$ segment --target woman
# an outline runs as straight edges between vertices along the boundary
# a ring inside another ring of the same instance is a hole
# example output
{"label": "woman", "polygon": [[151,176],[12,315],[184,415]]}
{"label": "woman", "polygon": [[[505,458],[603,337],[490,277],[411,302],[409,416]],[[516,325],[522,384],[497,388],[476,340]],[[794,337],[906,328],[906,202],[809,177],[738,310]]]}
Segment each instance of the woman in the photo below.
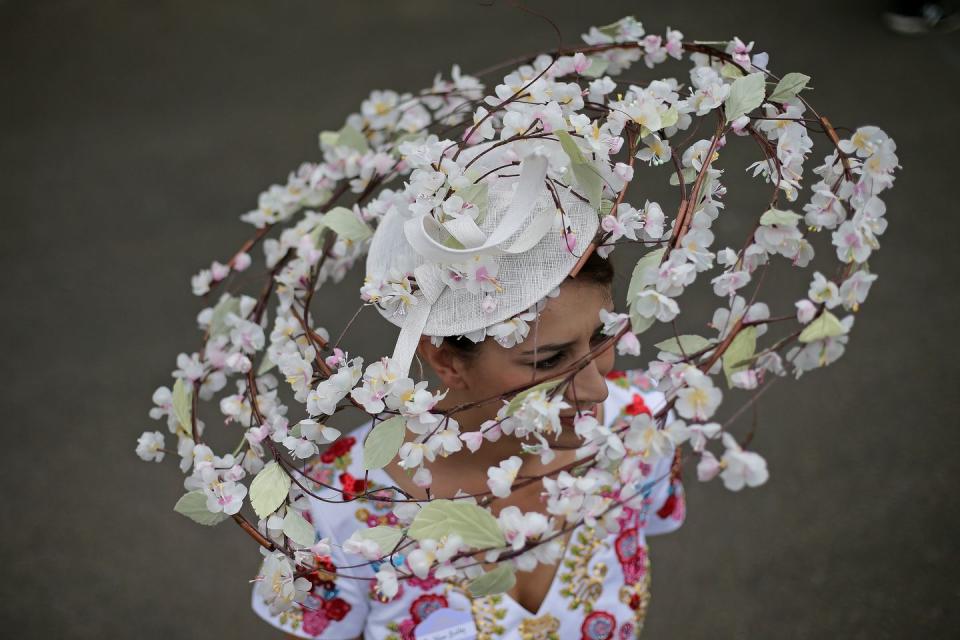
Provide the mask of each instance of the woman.
{"label": "woman", "polygon": [[[646,514],[629,514],[635,521],[618,534],[607,536],[582,525],[560,541],[564,548],[562,564],[539,564],[530,572],[519,571],[515,586],[504,595],[470,600],[463,588],[431,579],[405,581],[398,595],[383,603],[372,589],[373,570],[350,572],[367,576],[367,580],[328,577],[316,580],[312,595],[293,612],[273,617],[255,592],[252,606],[261,617],[296,638],[414,638],[413,629],[438,608],[459,606],[471,612],[477,638],[635,638],[642,626],[648,597],[649,567],[643,533],[664,533],[676,529],[683,520],[682,491],[670,475],[671,455],[658,459],[649,477],[657,480]],[[548,297],[536,324],[535,336],[509,349],[489,337],[476,344],[466,339],[446,339],[437,347],[424,336],[416,352],[449,391],[437,408],[443,410],[503,394],[577,361],[604,340],[599,310],[612,308],[611,283],[614,272],[607,261],[593,253],[575,278],[567,278],[554,298]],[[609,348],[579,371],[563,397],[571,407],[561,413],[562,430],[555,445],[556,457],[546,465],[536,456],[524,457],[517,477],[550,475],[573,461],[580,440],[572,428],[576,414],[592,413],[607,427],[626,415],[656,410],[664,399],[659,392],[645,393],[612,371],[614,352]],[[354,493],[380,486],[397,486],[419,499],[427,497],[397,461],[369,475],[370,486],[363,486],[362,443],[370,428],[369,423],[332,446],[310,467],[310,476]],[[453,496],[458,489],[472,494],[487,491],[487,468],[522,452],[519,439],[503,437],[471,454],[465,449],[429,463],[432,496]],[[357,501],[335,504],[312,500],[310,513],[320,536],[342,541],[359,527],[395,523],[390,502]],[[543,513],[542,482],[534,482],[490,503],[495,515],[507,508]],[[497,413],[498,405],[487,403],[457,414],[462,432],[474,431]],[[340,567],[359,563],[334,549],[332,562]],[[329,490],[328,497],[336,500],[340,494]]]}
{"label": "woman", "polygon": [[[275,605],[283,587],[266,566],[254,592],[253,605],[259,615],[296,637],[401,639],[427,637],[442,617],[429,618],[437,610],[452,610],[456,622],[446,636],[462,638],[625,638],[637,635],[646,610],[648,575],[644,534],[678,527],[683,513],[679,488],[671,483],[672,448],[656,447],[662,455],[637,457],[615,474],[575,476],[559,471],[575,462],[585,433],[599,434],[623,415],[657,410],[664,401],[661,394],[643,394],[624,380],[610,381],[614,353],[607,338],[613,270],[595,249],[600,239],[600,202],[563,183],[571,175],[558,160],[567,156],[559,140],[547,138],[478,145],[462,150],[461,161],[469,170],[451,168],[448,144],[433,141],[402,148],[409,162],[416,164],[405,195],[380,218],[369,247],[362,297],[401,330],[392,357],[366,367],[362,387],[351,392],[352,401],[374,416],[384,411],[392,383],[407,378],[415,354],[437,377],[444,394],[428,395],[429,413],[406,419],[405,442],[392,462],[365,475],[362,458],[370,423],[334,443],[307,472],[320,483],[308,513],[319,537],[333,543],[307,597],[287,611]],[[399,577],[385,590],[383,572],[394,575],[390,567],[372,566],[352,547],[341,546],[358,528],[409,522],[419,499],[452,498],[460,492],[481,497],[519,553],[529,540],[544,542],[514,558],[517,580],[507,592],[472,599],[464,585],[437,579],[433,571],[448,547],[423,547],[390,556]],[[565,372],[566,378],[560,414],[545,420],[506,419],[500,412],[509,393]],[[599,512],[590,526],[547,515],[541,494],[546,487],[580,481],[610,488],[580,493],[582,501],[601,506],[618,497],[624,508]],[[342,499],[381,487],[405,491],[406,502]],[[628,478],[630,488],[619,487],[620,478]],[[569,536],[549,536],[570,528]]]}

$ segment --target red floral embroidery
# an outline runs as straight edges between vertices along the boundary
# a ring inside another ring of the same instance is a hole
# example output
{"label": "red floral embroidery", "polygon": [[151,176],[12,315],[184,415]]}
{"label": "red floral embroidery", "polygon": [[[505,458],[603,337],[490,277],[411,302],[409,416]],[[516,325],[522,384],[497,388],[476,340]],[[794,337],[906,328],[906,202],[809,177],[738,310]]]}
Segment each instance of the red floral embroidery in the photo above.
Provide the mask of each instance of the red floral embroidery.
{"label": "red floral embroidery", "polygon": [[686,503],[683,494],[681,493],[678,498],[677,504],[674,510],[671,515],[674,520],[681,521],[685,520]]}
{"label": "red floral embroidery", "polygon": [[398,629],[401,635],[402,640],[415,640],[414,631],[416,624],[413,619],[407,618],[398,624]]}
{"label": "red floral embroidery", "polygon": [[604,611],[593,611],[584,620],[581,627],[581,640],[608,640],[613,637],[616,629],[616,618],[611,614]]}
{"label": "red floral embroidery", "polygon": [[331,578],[331,574],[335,574],[337,568],[329,556],[315,556],[317,569],[309,573],[305,576],[314,586],[328,591],[335,588],[335,583]]}
{"label": "red floral embroidery", "polygon": [[651,415],[653,414],[645,403],[643,397],[639,394],[634,393],[631,404],[626,406],[624,410],[627,415],[631,415],[633,416],[645,413]]}
{"label": "red floral embroidery", "polygon": [[640,544],[637,528],[631,528],[621,532],[616,539],[614,547],[623,571],[625,583],[629,585],[636,584],[644,575],[646,571],[646,560],[647,548]]}
{"label": "red floral embroidery", "polygon": [[326,614],[331,620],[340,621],[348,614],[352,607],[349,603],[341,598],[337,597],[329,600],[324,601],[324,610]]}
{"label": "red floral embroidery", "polygon": [[303,617],[302,621],[303,627],[303,631],[308,634],[315,636],[319,635],[324,632],[329,625],[331,621],[324,609],[320,608],[318,609],[303,609]]}
{"label": "red floral embroidery", "polygon": [[679,501],[677,496],[675,493],[671,493],[667,499],[665,500],[663,505],[656,513],[661,518],[666,518],[670,516],[678,506]]}
{"label": "red floral embroidery", "polygon": [[434,594],[425,594],[418,597],[411,605],[409,610],[415,624],[418,624],[427,618],[431,614],[437,610],[448,606],[448,602],[445,596]]}
{"label": "red floral embroidery", "polygon": [[342,456],[350,451],[350,450],[357,441],[354,437],[349,436],[337,440],[327,449],[321,454],[320,460],[327,464],[334,462],[335,459]]}
{"label": "red floral embroidery", "polygon": [[440,580],[433,577],[432,570],[427,578],[421,579],[415,576],[412,576],[406,580],[412,586],[414,586],[422,590],[429,590],[442,583]]}
{"label": "red floral embroidery", "polygon": [[348,472],[344,472],[339,477],[343,490],[344,500],[350,500],[356,495],[365,491],[367,487],[367,482],[361,479],[357,479]]}
{"label": "red floral embroidery", "polygon": [[634,625],[630,622],[625,622],[620,628],[619,633],[618,631],[620,640],[629,640],[635,638],[634,629]]}
{"label": "red floral embroidery", "polygon": [[605,377],[610,380],[615,380],[627,377],[626,371],[615,370],[611,370]]}

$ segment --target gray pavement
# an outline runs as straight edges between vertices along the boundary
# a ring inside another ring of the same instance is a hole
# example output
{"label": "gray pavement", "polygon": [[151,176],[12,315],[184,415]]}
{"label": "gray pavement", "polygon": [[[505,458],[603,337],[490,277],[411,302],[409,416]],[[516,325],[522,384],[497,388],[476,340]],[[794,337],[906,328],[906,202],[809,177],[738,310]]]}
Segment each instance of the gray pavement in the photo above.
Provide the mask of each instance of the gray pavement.
{"label": "gray pavement", "polygon": [[[168,382],[177,352],[196,349],[195,314],[201,306],[189,291],[189,275],[240,245],[250,229],[236,218],[254,205],[259,191],[304,160],[317,158],[316,132],[339,126],[372,88],[418,89],[455,61],[467,71],[556,43],[544,23],[500,3],[452,2],[0,2],[0,176],[4,207],[0,254],[4,306],[2,495],[3,533],[0,627],[9,638],[275,638],[248,609],[249,580],[259,559],[252,543],[228,523],[212,530],[195,525],[169,510],[182,491],[176,465],[147,466],[132,453],[136,436],[154,424],[146,415],[154,387]],[[720,485],[688,482],[689,515],[681,531],[653,542],[653,597],[644,638],[948,638],[958,630],[957,348],[953,344],[958,308],[958,210],[953,200],[957,170],[960,37],[903,38],[886,33],[878,20],[879,3],[810,1],[803,3],[738,2],[530,2],[556,19],[569,43],[588,27],[633,13],[653,32],[679,27],[691,39],[715,40],[737,35],[771,53],[773,71],[801,71],[813,76],[811,99],[837,125],[879,124],[896,139],[903,169],[887,199],[890,227],[871,266],[880,276],[857,320],[847,355],[830,368],[773,387],[760,408],[756,447],[767,456],[773,478],[762,488],[731,495]],[[325,323],[336,328],[354,311],[357,274],[342,287]],[[369,355],[385,352],[389,337],[381,332],[360,348]],[[367,315],[358,332],[384,326]],[[747,183],[745,176],[730,174],[728,185]]]}

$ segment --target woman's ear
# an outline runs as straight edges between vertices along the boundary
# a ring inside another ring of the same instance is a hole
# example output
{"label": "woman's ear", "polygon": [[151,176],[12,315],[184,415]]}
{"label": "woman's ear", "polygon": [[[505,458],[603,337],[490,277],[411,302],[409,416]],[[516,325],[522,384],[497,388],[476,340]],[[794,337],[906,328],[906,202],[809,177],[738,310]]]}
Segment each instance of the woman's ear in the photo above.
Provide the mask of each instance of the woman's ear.
{"label": "woman's ear", "polygon": [[450,389],[466,389],[466,382],[464,378],[464,360],[456,355],[448,345],[434,346],[428,336],[422,336],[419,342],[417,353],[423,362],[435,371],[442,385]]}

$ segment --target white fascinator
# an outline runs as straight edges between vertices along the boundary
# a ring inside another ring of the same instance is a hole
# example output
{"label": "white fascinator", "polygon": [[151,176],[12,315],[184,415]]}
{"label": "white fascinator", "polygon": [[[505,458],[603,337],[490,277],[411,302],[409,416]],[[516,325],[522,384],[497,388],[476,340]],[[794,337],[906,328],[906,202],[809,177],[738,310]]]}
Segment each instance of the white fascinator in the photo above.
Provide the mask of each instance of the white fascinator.
{"label": "white fascinator", "polygon": [[524,313],[550,294],[569,274],[589,249],[599,226],[598,210],[582,194],[564,184],[568,179],[548,180],[550,156],[565,157],[558,141],[543,140],[521,160],[507,161],[503,152],[472,166],[471,173],[484,178],[475,181],[466,174],[454,182],[461,186],[436,196],[420,197],[407,208],[393,207],[382,219],[372,239],[366,265],[367,281],[362,293],[366,300],[374,301],[382,316],[402,328],[391,360],[407,373],[420,336],[483,336],[484,330]]}

